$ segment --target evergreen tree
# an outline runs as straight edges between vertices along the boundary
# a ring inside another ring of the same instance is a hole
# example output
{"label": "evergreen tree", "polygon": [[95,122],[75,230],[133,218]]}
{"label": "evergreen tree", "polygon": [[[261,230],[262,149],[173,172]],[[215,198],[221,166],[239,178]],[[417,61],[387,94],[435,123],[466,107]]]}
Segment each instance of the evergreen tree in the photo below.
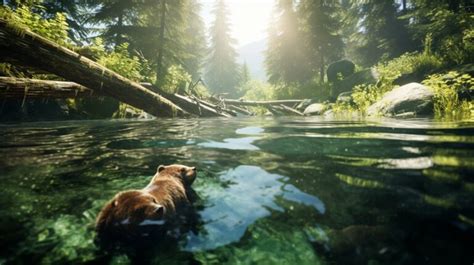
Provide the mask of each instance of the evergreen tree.
{"label": "evergreen tree", "polygon": [[88,21],[94,25],[98,25],[98,29],[91,29],[100,32],[100,37],[102,37],[107,44],[112,44],[115,46],[119,45],[125,42],[130,42],[129,34],[132,33],[132,26],[136,26],[138,17],[137,16],[137,9],[139,6],[136,2],[127,0],[109,0],[105,1],[99,0],[88,0],[89,8],[96,11],[91,16]]}
{"label": "evergreen tree", "polygon": [[203,21],[200,15],[201,8],[201,4],[196,0],[188,0],[186,7],[186,15],[185,50],[184,67],[187,71],[195,80],[200,78],[204,55],[206,51],[206,45],[205,26]]}
{"label": "evergreen tree", "polygon": [[273,21],[270,22],[270,26],[268,32],[268,44],[265,56],[265,63],[267,72],[268,80],[271,84],[284,86],[304,82],[310,79],[310,73],[309,68],[304,57],[304,45],[302,39],[301,32],[298,26],[298,22],[297,17],[292,0],[279,0],[275,7]]}
{"label": "evergreen tree", "polygon": [[228,20],[228,13],[225,2],[224,0],[217,0],[213,12],[215,16],[214,22],[210,29],[211,42],[210,51],[210,56],[207,62],[207,71],[205,77],[206,83],[213,93],[229,93],[232,97],[237,95],[236,87],[239,83],[239,71],[236,59],[237,54],[234,47],[235,41],[230,35],[230,28]]}
{"label": "evergreen tree", "polygon": [[359,18],[359,30],[352,36],[358,43],[356,51],[358,55],[359,62],[368,66],[372,65],[383,59],[389,59],[398,56],[412,48],[411,38],[409,34],[405,23],[399,17],[398,6],[394,0],[388,0],[384,1],[376,0],[367,0],[363,1],[353,1],[352,9],[352,15]]}
{"label": "evergreen tree", "polygon": [[42,4],[46,13],[46,17],[49,18],[54,17],[58,12],[66,14],[66,20],[68,24],[69,28],[68,34],[70,39],[79,44],[83,41],[87,39],[88,30],[85,26],[87,16],[86,15],[86,0],[44,0]]}
{"label": "evergreen tree", "polygon": [[434,51],[441,51],[449,62],[458,64],[472,62],[474,59],[474,51],[473,38],[474,32],[473,28],[474,22],[474,18],[470,9],[474,6],[467,0],[461,0],[457,1],[451,0],[438,0],[434,1],[422,0],[411,0],[407,14],[403,17],[408,21],[410,21],[409,25],[413,32],[416,43],[421,47],[427,36],[431,40],[431,45]]}
{"label": "evergreen tree", "polygon": [[240,78],[240,82],[242,85],[246,83],[251,80],[251,76],[249,71],[248,66],[246,62],[245,62],[241,65]]}
{"label": "evergreen tree", "polygon": [[305,38],[306,47],[308,56],[305,58],[309,59],[309,64],[314,76],[318,71],[321,84],[324,80],[326,65],[341,58],[343,54],[343,45],[342,38],[339,34],[340,27],[337,16],[337,13],[339,6],[337,1],[313,0],[301,0],[299,9],[302,19],[302,26]]}

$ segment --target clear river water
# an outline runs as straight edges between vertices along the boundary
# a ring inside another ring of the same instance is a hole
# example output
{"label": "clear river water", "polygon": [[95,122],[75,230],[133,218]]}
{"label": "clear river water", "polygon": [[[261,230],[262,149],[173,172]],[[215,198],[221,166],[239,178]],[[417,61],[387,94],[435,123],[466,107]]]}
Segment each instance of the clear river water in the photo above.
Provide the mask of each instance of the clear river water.
{"label": "clear river water", "polygon": [[[122,120],[49,122],[0,124],[0,264],[299,264],[474,264],[474,122],[438,122],[423,119],[403,120],[325,120],[321,118],[261,118]],[[158,165],[178,163],[198,167],[198,176],[193,186],[198,198],[194,205],[198,225],[190,229],[180,229],[174,239],[155,239],[139,246],[128,245],[106,250],[95,244],[94,221],[102,206],[119,191],[144,187],[153,175]]]}

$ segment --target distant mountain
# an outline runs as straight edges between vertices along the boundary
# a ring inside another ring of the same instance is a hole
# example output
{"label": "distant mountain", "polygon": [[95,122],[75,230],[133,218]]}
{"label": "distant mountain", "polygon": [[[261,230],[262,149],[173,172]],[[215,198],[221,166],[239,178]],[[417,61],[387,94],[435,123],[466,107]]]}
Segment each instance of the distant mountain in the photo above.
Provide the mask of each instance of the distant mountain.
{"label": "distant mountain", "polygon": [[238,54],[239,54],[238,61],[241,65],[244,62],[246,62],[249,69],[251,75],[253,79],[257,79],[259,80],[266,81],[266,76],[264,64],[264,52],[266,48],[266,39],[261,39],[263,40],[253,42],[242,46],[237,50]]}

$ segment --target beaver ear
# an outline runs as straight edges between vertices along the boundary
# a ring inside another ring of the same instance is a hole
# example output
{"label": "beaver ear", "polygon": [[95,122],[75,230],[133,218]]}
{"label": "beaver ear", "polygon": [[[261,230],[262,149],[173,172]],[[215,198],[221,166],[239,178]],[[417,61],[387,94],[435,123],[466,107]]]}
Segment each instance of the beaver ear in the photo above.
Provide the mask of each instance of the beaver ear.
{"label": "beaver ear", "polygon": [[159,165],[157,169],[157,172],[160,172],[165,169],[165,166],[163,165]]}
{"label": "beaver ear", "polygon": [[118,200],[116,199],[114,200],[113,201],[111,204],[114,208],[115,207],[118,205]]}
{"label": "beaver ear", "polygon": [[159,217],[159,218],[163,218],[165,213],[165,210],[163,206],[162,205],[158,205],[155,211],[156,213]]}

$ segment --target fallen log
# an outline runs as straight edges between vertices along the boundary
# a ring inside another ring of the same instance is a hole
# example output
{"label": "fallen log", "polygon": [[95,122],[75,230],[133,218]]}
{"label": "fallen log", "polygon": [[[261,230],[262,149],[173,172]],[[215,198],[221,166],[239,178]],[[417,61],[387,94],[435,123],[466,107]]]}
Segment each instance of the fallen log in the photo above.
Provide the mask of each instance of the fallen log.
{"label": "fallen log", "polygon": [[229,109],[241,114],[249,116],[254,116],[255,114],[243,108],[238,107],[233,105],[229,105],[228,107]]}
{"label": "fallen log", "polygon": [[21,61],[26,64],[42,69],[89,88],[102,94],[107,95],[130,105],[143,110],[155,116],[186,116],[189,114],[178,106],[160,95],[147,89],[139,84],[128,79],[100,65],[95,62],[32,32],[23,28],[20,28],[0,18],[0,47],[8,57]]}
{"label": "fallen log", "polygon": [[221,100],[226,104],[229,105],[236,105],[255,106],[275,105],[280,105],[282,104],[287,105],[292,105],[298,103],[299,103],[304,100],[280,100],[260,101],[254,101],[242,100],[226,99]]}
{"label": "fallen log", "polygon": [[15,98],[19,99],[24,98],[69,98],[84,97],[99,96],[101,95],[90,89],[73,82],[43,80],[22,78],[4,77],[0,77],[0,98],[4,99],[8,98],[12,99]]}
{"label": "fallen log", "polygon": [[289,115],[290,114],[301,116],[303,116],[305,115],[301,112],[293,108],[291,108],[285,105],[281,104],[280,103],[279,107],[286,111]]}
{"label": "fallen log", "polygon": [[174,94],[165,92],[149,83],[141,83],[141,85],[154,91],[158,91],[161,95],[177,105],[178,105],[187,112],[201,117],[231,117],[231,115],[224,113],[205,105],[206,104],[200,104],[200,102],[178,94]]}

